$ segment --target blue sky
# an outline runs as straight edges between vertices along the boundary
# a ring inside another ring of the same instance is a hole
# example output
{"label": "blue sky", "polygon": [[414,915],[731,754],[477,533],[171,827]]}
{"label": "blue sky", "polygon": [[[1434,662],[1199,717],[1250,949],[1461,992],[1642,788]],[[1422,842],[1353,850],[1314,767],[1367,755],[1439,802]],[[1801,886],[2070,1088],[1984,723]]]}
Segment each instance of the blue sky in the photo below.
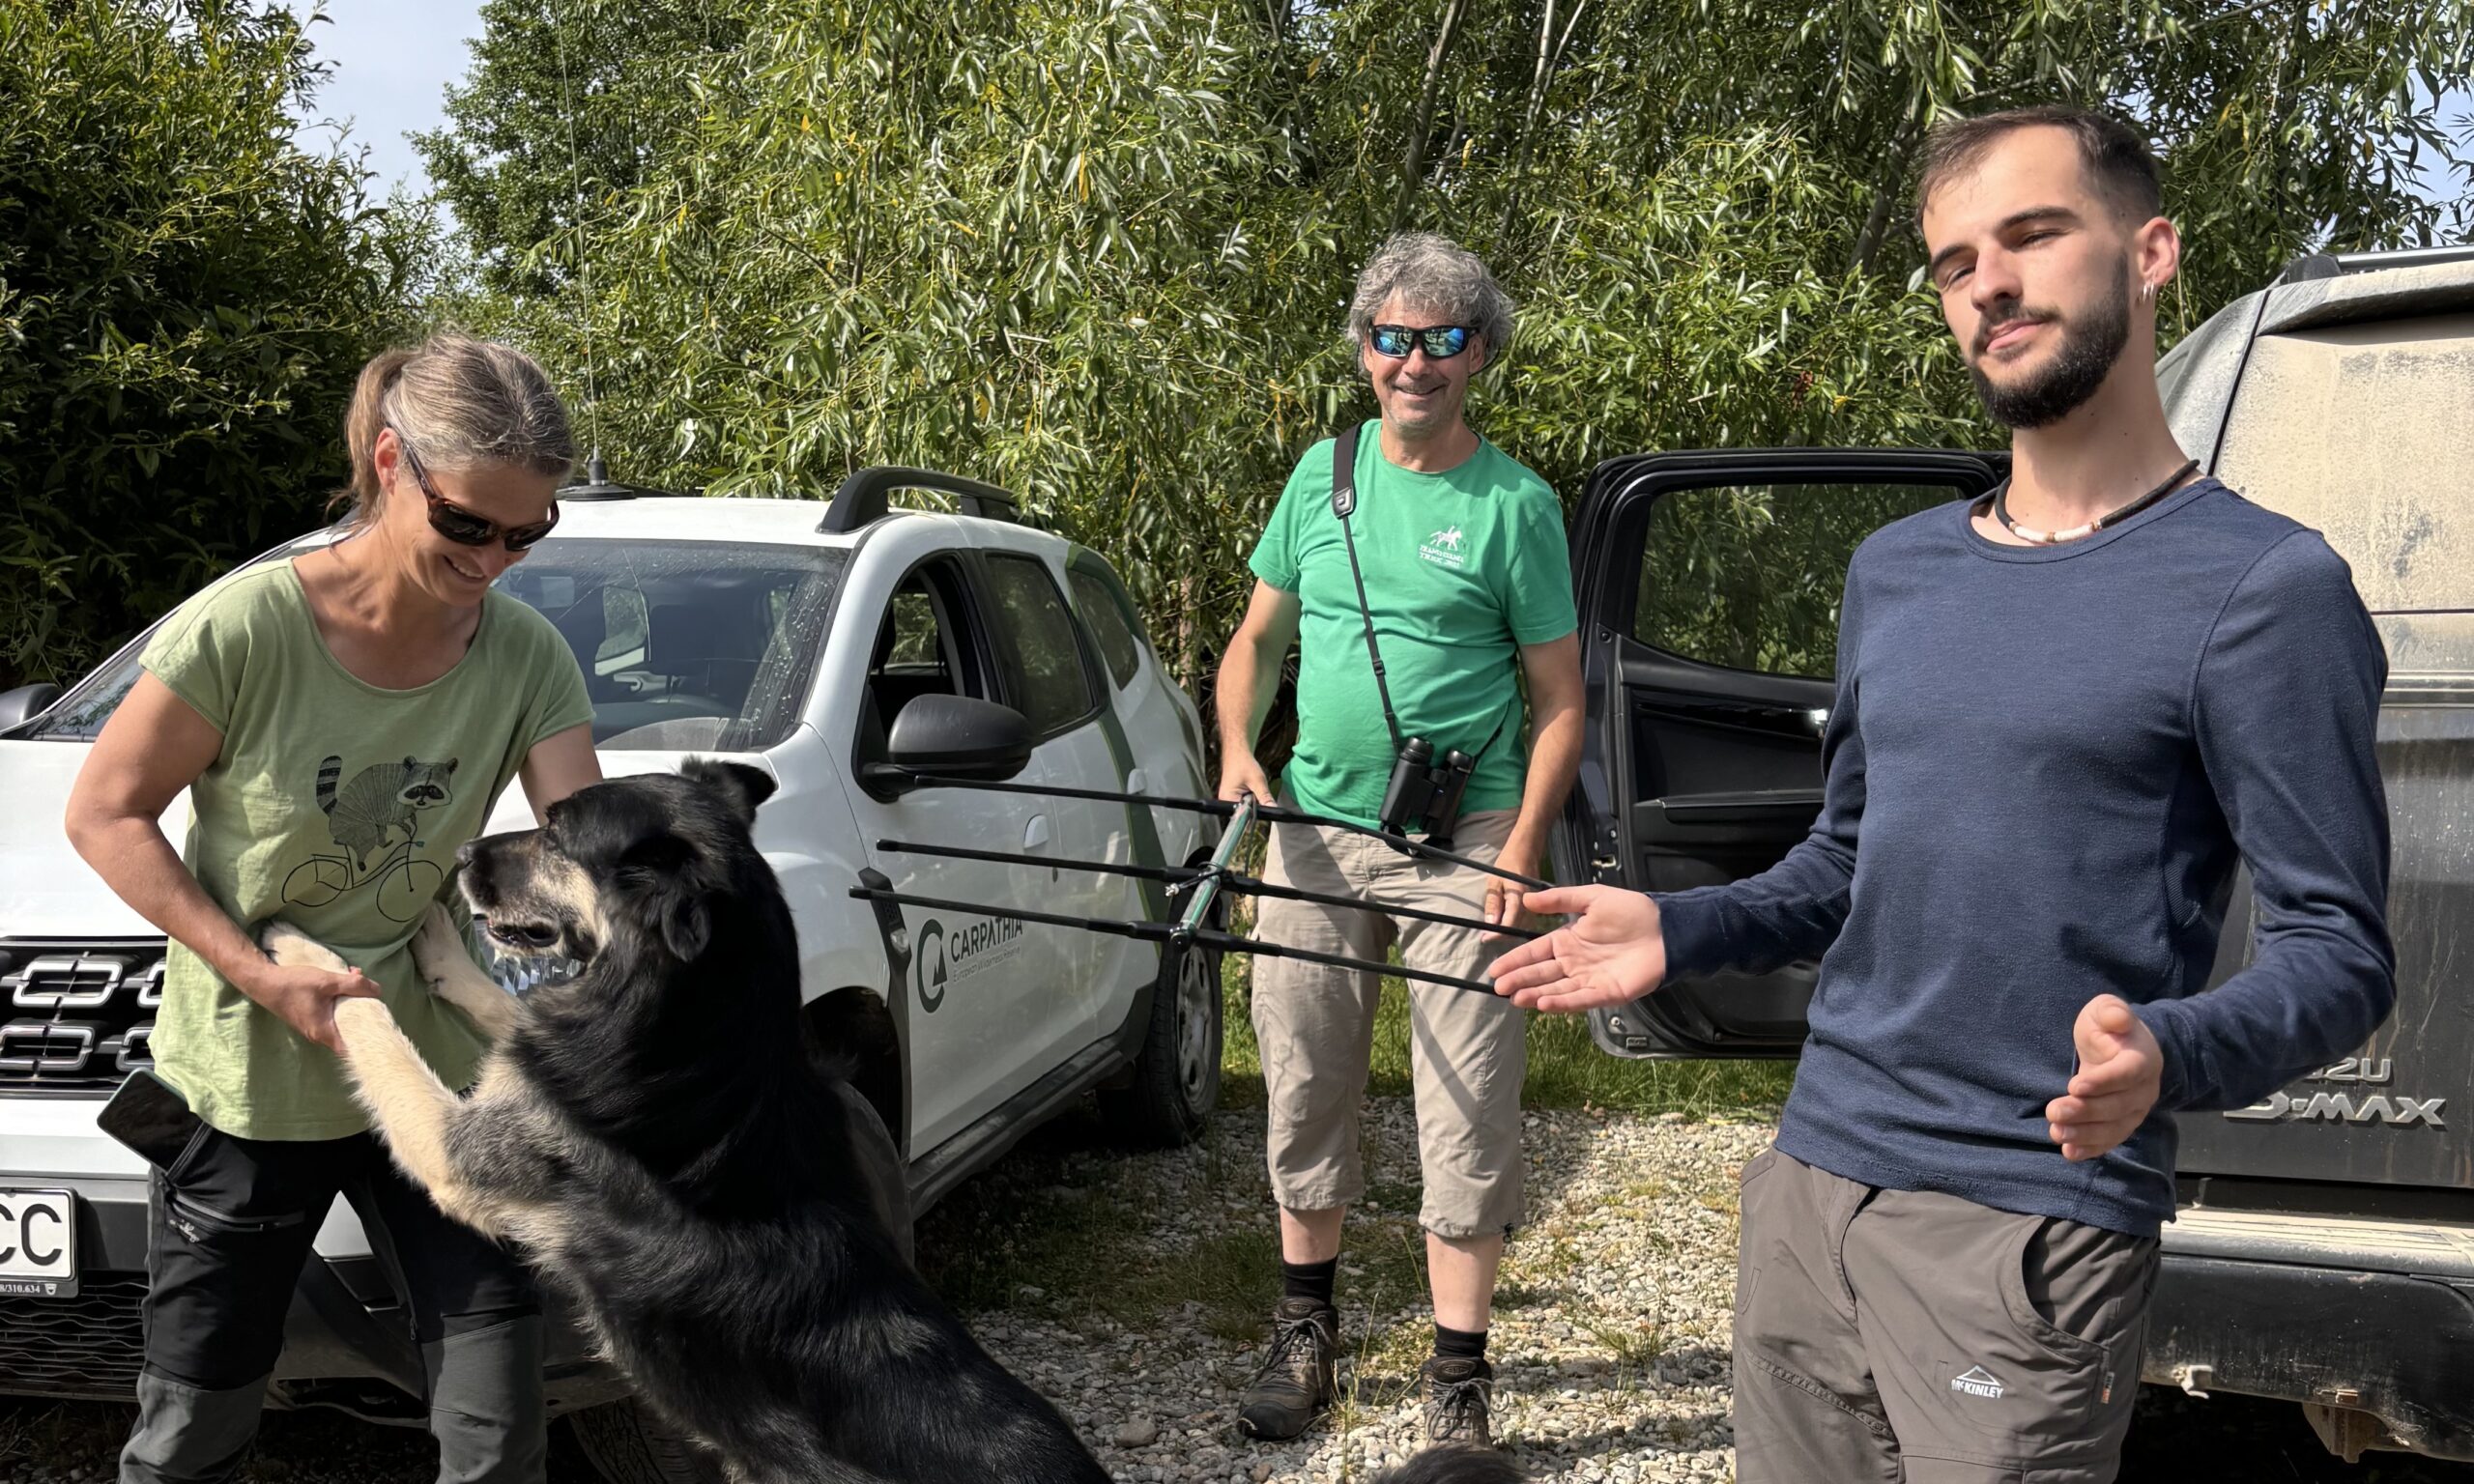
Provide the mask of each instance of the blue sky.
{"label": "blue sky", "polygon": [[[347,138],[369,149],[368,163],[377,173],[376,193],[382,196],[398,182],[425,187],[426,175],[405,133],[436,128],[443,120],[444,88],[462,78],[472,60],[466,43],[480,33],[479,0],[328,0],[328,19],[309,30],[313,46],[335,69],[318,100],[319,119],[303,129],[314,145],[330,141],[337,125],[349,124]],[[2464,95],[2442,99],[2442,120],[2455,127],[2464,124],[2470,103]],[[2443,172],[2432,170],[2425,173],[2425,193],[2455,194]]]}
{"label": "blue sky", "polygon": [[368,147],[368,165],[377,172],[374,193],[382,196],[399,181],[423,188],[427,178],[405,133],[437,128],[444,118],[444,88],[462,77],[472,64],[467,43],[480,34],[479,0],[329,0],[327,20],[309,27],[309,39],[319,57],[334,69],[315,103],[318,116],[303,128],[311,147],[323,147],[335,137],[331,125],[349,124],[348,141]]}

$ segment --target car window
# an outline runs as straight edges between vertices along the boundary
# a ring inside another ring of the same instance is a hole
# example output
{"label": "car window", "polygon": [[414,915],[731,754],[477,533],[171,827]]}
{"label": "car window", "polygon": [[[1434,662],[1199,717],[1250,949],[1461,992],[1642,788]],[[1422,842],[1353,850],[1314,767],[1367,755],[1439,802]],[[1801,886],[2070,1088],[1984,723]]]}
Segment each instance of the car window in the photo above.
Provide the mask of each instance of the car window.
{"label": "car window", "polygon": [[604,676],[643,662],[648,618],[641,591],[632,585],[605,585],[601,591],[604,635],[593,655],[592,673]]}
{"label": "car window", "polygon": [[[547,615],[575,654],[595,711],[594,743],[610,750],[762,750],[781,740],[798,720],[848,553],[794,545],[553,537],[540,543],[496,585]],[[142,639],[92,674],[17,736],[52,740],[92,740],[136,680]]]}
{"label": "car window", "polygon": [[1047,736],[1080,722],[1094,710],[1098,693],[1084,666],[1071,615],[1047,565],[1032,556],[997,554],[988,557],[990,617],[1013,673],[1016,704],[1029,722],[1033,735]]}
{"label": "car window", "polygon": [[1108,584],[1093,572],[1077,567],[1069,569],[1069,581],[1077,609],[1092,634],[1119,689],[1132,682],[1138,668],[1140,647],[1128,617]]}
{"label": "car window", "polygon": [[1881,525],[1952,500],[1958,493],[1946,485],[1868,484],[1769,484],[1692,488],[1663,495],[1653,504],[1639,581],[1632,633],[1641,642],[1702,663],[1780,675],[1827,678],[1834,675],[1838,623],[1846,568],[1858,543]]}
{"label": "car window", "polygon": [[897,593],[889,606],[881,654],[871,673],[930,671],[946,682],[944,689],[954,694],[949,641],[936,613],[935,603],[923,582]]}
{"label": "car window", "polygon": [[[37,717],[30,718],[7,734],[14,739],[81,742],[92,742],[133,686],[141,669],[139,661],[148,642],[163,620],[158,618],[116,654],[66,690],[65,695]],[[255,556],[233,570],[242,571],[323,546],[332,538],[324,529]]]}
{"label": "car window", "polygon": [[984,672],[970,614],[962,600],[961,571],[952,557],[937,557],[924,563],[906,575],[887,604],[874,644],[859,712],[859,760],[880,759],[892,725],[912,699],[929,694],[989,699],[992,689]]}
{"label": "car window", "polygon": [[777,544],[553,538],[501,577],[499,587],[547,615],[577,655],[595,712],[594,743],[607,750],[762,750],[781,740],[797,722],[848,554],[838,549]]}
{"label": "car window", "polygon": [[2316,529],[2347,563],[2366,606],[2376,614],[2474,610],[2474,521],[2465,520],[2466,409],[2474,400],[2474,315],[2451,313],[2326,326],[2261,335],[2249,350],[2226,427],[2217,473],[2244,498]]}

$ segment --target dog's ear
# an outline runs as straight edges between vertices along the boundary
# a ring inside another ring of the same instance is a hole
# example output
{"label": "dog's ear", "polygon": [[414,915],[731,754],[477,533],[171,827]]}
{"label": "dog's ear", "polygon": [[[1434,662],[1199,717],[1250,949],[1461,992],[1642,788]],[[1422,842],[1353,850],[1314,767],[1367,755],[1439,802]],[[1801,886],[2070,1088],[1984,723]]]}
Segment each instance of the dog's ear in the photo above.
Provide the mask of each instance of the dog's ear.
{"label": "dog's ear", "polygon": [[693,847],[679,838],[663,833],[638,842],[629,847],[620,861],[624,877],[641,891],[668,949],[682,961],[695,959],[710,944],[711,919]]}
{"label": "dog's ear", "polygon": [[758,807],[775,792],[778,785],[772,775],[748,764],[699,757],[686,759],[681,768],[681,775],[721,794],[742,825],[752,829]]}
{"label": "dog's ear", "polygon": [[689,889],[682,882],[664,894],[659,901],[662,937],[672,955],[682,962],[692,962],[704,953],[711,938],[711,917],[703,894]]}

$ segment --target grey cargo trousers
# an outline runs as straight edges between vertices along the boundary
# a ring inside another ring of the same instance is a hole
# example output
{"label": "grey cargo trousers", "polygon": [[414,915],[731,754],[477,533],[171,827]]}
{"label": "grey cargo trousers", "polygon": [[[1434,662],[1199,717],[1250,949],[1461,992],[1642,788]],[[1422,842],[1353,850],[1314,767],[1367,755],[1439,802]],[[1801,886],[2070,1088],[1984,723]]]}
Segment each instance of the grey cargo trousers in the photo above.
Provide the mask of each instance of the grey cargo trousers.
{"label": "grey cargo trousers", "polygon": [[1739,1484],[2106,1484],[2114,1479],[2138,1382],[2145,1321],[2159,1265],[2157,1241],[2054,1218],[2000,1212],[1942,1193],[1874,1188],[1808,1166],[1771,1148],[1744,1169],[1734,1347],[1735,1424]]}

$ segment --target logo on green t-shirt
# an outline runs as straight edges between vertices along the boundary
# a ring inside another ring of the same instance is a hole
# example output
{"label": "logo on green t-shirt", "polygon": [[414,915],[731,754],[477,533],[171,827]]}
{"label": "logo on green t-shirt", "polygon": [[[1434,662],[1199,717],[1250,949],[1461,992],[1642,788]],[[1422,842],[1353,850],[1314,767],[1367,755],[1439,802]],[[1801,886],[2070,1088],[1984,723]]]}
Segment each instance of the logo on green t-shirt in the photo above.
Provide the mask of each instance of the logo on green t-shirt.
{"label": "logo on green t-shirt", "polygon": [[1461,528],[1456,524],[1432,533],[1419,552],[1424,560],[1458,569],[1463,563],[1462,548],[1464,537]]}

